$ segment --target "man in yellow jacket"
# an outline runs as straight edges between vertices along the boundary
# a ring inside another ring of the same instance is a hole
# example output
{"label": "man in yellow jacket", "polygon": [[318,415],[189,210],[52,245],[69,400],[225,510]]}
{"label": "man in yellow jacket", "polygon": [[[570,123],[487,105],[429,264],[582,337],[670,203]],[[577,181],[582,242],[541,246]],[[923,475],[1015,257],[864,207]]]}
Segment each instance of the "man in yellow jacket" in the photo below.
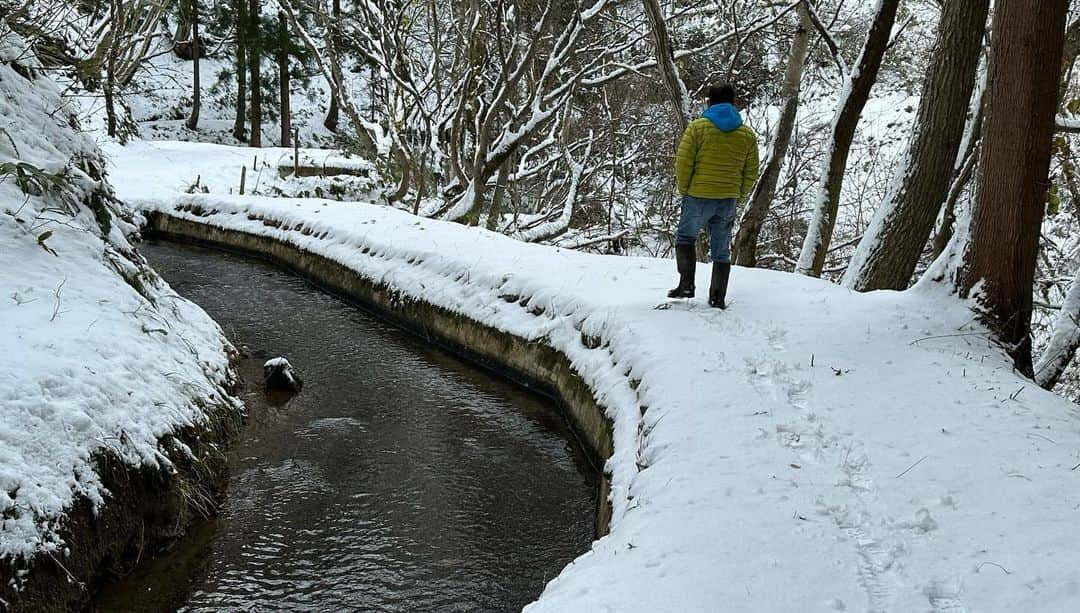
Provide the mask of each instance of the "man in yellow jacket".
{"label": "man in yellow jacket", "polygon": [[676,175],[679,193],[683,196],[680,219],[676,237],[676,260],[680,278],[678,286],[667,294],[671,298],[691,298],[695,296],[696,242],[699,233],[706,224],[709,228],[712,271],[709,299],[710,306],[722,309],[726,308],[726,294],[730,271],[730,243],[738,202],[746,200],[756,182],[759,168],[759,156],[756,137],[753,131],[743,124],[742,117],[734,106],[734,87],[726,84],[709,88],[709,108],[688,126],[682,138],[676,157]]}

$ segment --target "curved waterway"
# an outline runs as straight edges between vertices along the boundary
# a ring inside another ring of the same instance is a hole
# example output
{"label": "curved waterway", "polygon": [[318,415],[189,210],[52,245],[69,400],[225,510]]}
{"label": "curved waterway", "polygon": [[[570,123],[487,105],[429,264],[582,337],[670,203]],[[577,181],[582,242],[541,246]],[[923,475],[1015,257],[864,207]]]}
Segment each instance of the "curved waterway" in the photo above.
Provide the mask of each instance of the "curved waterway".
{"label": "curved waterway", "polygon": [[[546,582],[589,546],[594,534],[596,478],[552,403],[463,363],[310,286],[300,278],[258,261],[189,245],[145,243],[140,250],[179,293],[201,305],[249,355],[238,366],[247,383],[248,425],[230,453],[230,480],[221,516],[198,526],[174,552],[142,564],[130,577],[104,588],[96,609],[103,611],[514,611],[536,598]],[[304,378],[304,392],[284,405],[278,405],[260,391],[263,361],[285,355]]]}

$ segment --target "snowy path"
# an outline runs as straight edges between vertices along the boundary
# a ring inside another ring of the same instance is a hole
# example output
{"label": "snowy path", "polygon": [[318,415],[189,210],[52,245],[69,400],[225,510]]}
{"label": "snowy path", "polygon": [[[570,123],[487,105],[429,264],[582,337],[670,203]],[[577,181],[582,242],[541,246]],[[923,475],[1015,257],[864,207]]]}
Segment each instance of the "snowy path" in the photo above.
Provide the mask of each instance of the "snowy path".
{"label": "snowy path", "polygon": [[[528,338],[546,340],[569,356],[615,422],[613,531],[555,579],[529,611],[1080,611],[1080,489],[1080,423],[1073,405],[1016,376],[961,304],[930,290],[862,295],[816,280],[761,270],[735,269],[732,280],[733,307],[725,313],[706,309],[700,299],[661,311],[654,308],[673,280],[673,263],[654,259],[594,256],[525,244],[478,229],[418,218],[384,207],[369,204],[224,196],[244,150],[198,145],[140,143],[110,150],[117,162],[111,174],[119,194],[138,206],[208,224],[275,237],[332,258],[404,292]],[[212,189],[209,195],[176,194],[197,175]],[[698,288],[707,288],[707,269],[699,267]],[[157,149],[168,150],[168,163],[156,162]]]}

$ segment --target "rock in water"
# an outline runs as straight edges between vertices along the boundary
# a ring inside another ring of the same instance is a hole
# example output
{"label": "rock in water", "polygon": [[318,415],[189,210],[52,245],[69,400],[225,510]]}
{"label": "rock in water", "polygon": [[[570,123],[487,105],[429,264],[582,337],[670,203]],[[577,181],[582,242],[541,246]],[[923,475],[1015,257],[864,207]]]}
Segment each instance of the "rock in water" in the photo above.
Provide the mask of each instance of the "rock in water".
{"label": "rock in water", "polygon": [[283,357],[276,357],[264,363],[264,388],[269,391],[275,390],[284,391],[294,394],[299,393],[304,385],[302,379],[288,360]]}

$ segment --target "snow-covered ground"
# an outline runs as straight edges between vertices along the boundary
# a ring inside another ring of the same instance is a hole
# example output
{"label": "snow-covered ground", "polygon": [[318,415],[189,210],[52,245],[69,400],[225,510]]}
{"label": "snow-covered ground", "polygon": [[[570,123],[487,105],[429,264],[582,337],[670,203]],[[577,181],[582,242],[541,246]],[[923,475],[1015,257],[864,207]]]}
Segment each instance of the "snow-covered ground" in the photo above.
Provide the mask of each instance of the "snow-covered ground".
{"label": "snow-covered ground", "polygon": [[332,150],[302,148],[298,149],[300,166],[321,171],[356,173],[327,176],[292,176],[295,150],[287,148],[253,148],[204,143],[168,141],[134,141],[123,147],[112,141],[101,139],[102,150],[123,156],[125,160],[136,159],[141,160],[133,166],[127,163],[110,166],[110,172],[120,172],[124,183],[132,190],[203,192],[215,194],[239,194],[242,174],[247,194],[281,196],[299,196],[320,195],[338,200],[349,196],[370,195],[378,190],[375,168],[370,162]]}
{"label": "snow-covered ground", "polygon": [[209,406],[235,402],[223,391],[231,376],[220,329],[201,309],[175,294],[145,263],[128,242],[132,212],[113,199],[109,185],[100,178],[105,162],[91,138],[74,130],[54,82],[36,72],[37,63],[4,23],[0,25],[0,260],[0,560],[45,553],[62,563],[66,547],[57,536],[66,510],[81,497],[99,505],[110,498],[94,468],[105,452],[129,465],[168,468],[170,462],[159,450],[159,439],[183,426],[201,422]]}
{"label": "snow-covered ground", "polygon": [[[1074,527],[1080,516],[1080,421],[1075,406],[1017,376],[965,305],[931,285],[903,293],[858,294],[823,281],[770,271],[736,268],[733,273],[730,310],[708,310],[701,299],[655,308],[675,278],[672,261],[592,255],[519,242],[484,230],[416,217],[384,206],[323,200],[232,196],[227,191],[251,150],[172,143],[135,143],[128,148],[110,147],[116,193],[136,206],[230,229],[271,236],[346,264],[366,277],[525,338],[547,341],[567,355],[614,420],[616,452],[609,462],[614,512],[611,532],[552,581],[529,613],[581,611],[1080,611],[1080,533]],[[198,173],[210,194],[181,194]],[[708,270],[699,267],[699,294],[708,288]]]}

